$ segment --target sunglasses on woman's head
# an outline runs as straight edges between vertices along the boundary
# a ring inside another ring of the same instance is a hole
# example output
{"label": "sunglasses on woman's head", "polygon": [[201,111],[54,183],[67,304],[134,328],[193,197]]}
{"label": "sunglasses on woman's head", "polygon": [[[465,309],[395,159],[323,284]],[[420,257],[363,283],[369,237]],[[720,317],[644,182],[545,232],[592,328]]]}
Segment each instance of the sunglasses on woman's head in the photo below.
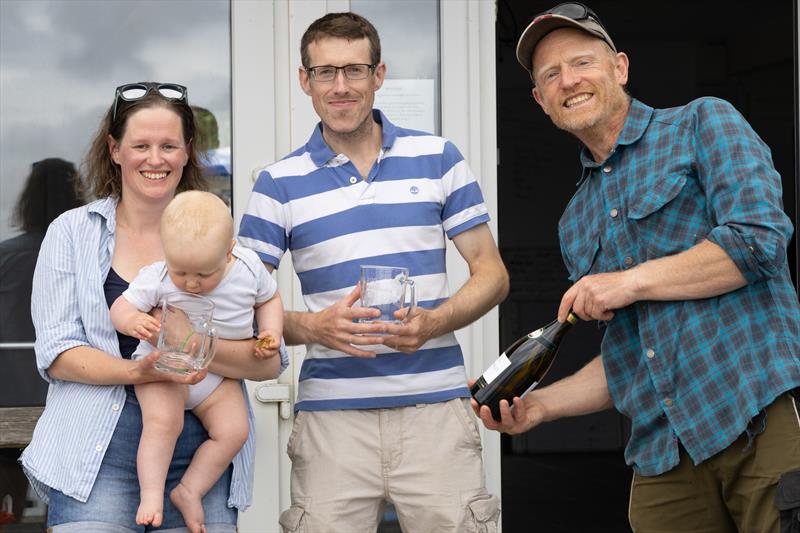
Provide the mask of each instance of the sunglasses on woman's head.
{"label": "sunglasses on woman's head", "polygon": [[163,97],[170,100],[181,101],[186,101],[188,92],[186,87],[178,84],[170,83],[139,82],[121,85],[116,88],[112,116],[112,121],[116,119],[117,108],[120,100],[129,102],[139,100],[145,97],[151,91],[156,91]]}

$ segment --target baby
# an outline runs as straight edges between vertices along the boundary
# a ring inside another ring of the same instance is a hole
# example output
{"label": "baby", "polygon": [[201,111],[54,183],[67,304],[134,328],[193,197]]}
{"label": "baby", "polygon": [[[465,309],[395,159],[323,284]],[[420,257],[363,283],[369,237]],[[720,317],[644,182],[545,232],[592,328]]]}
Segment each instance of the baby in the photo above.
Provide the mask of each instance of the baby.
{"label": "baby", "polygon": [[[283,325],[283,308],[276,284],[254,252],[238,246],[233,238],[233,222],[227,206],[212,193],[189,191],[176,195],[162,214],[160,233],[165,259],[143,268],[128,288],[114,303],[111,309],[112,322],[118,331],[142,340],[133,357],[141,357],[156,349],[147,342],[160,330],[159,322],[147,313],[168,293],[180,291],[203,295],[214,302],[213,323],[219,337],[226,339],[251,339],[254,314],[259,332],[254,355],[261,359],[272,359],[276,377],[280,370],[279,348]],[[184,409],[191,409],[207,430],[210,438],[199,447],[179,484],[170,493],[170,500],[182,514],[187,527],[193,533],[204,532],[204,515],[201,500],[223,473],[246,441],[249,430],[246,401],[240,381],[209,373],[199,384],[187,386],[169,382],[153,382],[134,386],[142,410],[143,426],[137,457],[141,501],[136,516],[137,524],[160,526],[163,516],[163,497],[171,453],[182,428]]]}

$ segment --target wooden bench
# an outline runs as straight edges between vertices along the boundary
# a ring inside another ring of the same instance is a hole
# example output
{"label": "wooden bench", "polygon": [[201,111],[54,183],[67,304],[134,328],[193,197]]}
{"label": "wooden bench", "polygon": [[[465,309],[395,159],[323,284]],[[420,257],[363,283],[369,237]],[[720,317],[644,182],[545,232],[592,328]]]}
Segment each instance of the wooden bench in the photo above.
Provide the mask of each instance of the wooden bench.
{"label": "wooden bench", "polygon": [[30,442],[35,425],[44,408],[43,406],[36,406],[34,407],[12,407],[0,408],[0,448],[23,448]]}

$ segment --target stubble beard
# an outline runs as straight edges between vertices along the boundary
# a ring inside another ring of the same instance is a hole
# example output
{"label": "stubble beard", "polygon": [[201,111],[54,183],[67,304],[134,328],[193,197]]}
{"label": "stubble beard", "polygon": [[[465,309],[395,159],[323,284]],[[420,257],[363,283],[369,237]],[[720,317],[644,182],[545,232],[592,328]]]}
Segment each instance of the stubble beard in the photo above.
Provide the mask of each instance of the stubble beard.
{"label": "stubble beard", "polygon": [[349,144],[370,137],[372,130],[373,123],[372,118],[372,109],[354,129],[347,131],[336,130],[327,123],[323,123],[324,126],[323,131],[325,135],[328,139],[334,139]]}
{"label": "stubble beard", "polygon": [[570,116],[571,113],[557,114],[553,121],[557,127],[574,135],[592,130],[599,126],[603,127],[605,123],[609,118],[613,117],[627,106],[628,97],[624,90],[621,86],[614,86],[603,98],[597,105],[597,109],[586,116]]}

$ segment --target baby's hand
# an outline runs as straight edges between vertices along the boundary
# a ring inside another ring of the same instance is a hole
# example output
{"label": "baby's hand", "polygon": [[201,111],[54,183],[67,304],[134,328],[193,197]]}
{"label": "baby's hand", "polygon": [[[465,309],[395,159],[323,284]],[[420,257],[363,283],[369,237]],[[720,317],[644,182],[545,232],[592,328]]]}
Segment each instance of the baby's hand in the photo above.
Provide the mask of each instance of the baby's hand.
{"label": "baby's hand", "polygon": [[146,340],[148,341],[160,331],[160,322],[150,315],[143,313],[137,313],[136,317],[133,320],[128,334],[140,340]]}
{"label": "baby's hand", "polygon": [[268,359],[277,355],[278,355],[280,346],[280,335],[278,332],[267,330],[259,332],[258,339],[255,344],[255,354],[258,359]]}

